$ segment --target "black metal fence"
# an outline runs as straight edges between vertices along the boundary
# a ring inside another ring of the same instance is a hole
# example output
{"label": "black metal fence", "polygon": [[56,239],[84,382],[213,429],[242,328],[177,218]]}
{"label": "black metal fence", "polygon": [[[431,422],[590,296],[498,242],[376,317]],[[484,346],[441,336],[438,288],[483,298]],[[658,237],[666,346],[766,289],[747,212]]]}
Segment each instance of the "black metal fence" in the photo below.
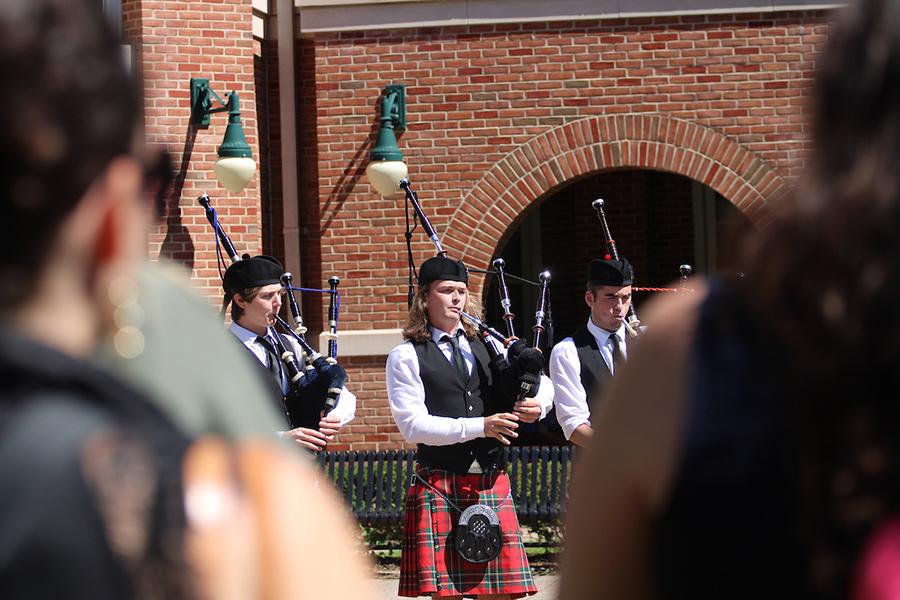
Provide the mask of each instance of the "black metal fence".
{"label": "black metal fence", "polygon": [[[322,452],[317,455],[319,465],[333,481],[362,525],[380,525],[401,522],[406,494],[414,467],[415,450],[388,450],[384,451],[356,451]],[[556,521],[564,511],[569,482],[571,478],[574,450],[573,446],[523,446],[505,448],[513,498],[516,505],[519,521],[526,523]]]}

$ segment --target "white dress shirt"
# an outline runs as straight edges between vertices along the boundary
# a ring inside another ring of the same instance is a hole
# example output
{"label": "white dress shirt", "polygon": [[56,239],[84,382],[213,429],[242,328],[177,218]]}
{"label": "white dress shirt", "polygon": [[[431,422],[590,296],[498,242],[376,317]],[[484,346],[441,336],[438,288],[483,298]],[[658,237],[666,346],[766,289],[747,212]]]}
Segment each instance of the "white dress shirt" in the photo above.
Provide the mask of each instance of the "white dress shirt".
{"label": "white dress shirt", "polygon": [[[553,347],[550,357],[550,370],[554,391],[554,401],[557,419],[564,433],[566,439],[570,439],[576,428],[582,424],[590,424],[590,414],[586,394],[580,378],[581,366],[573,338],[567,337]],[[587,329],[595,338],[601,355],[613,374],[615,367],[613,363],[612,348],[609,338],[614,333],[619,336],[619,348],[624,359],[628,357],[625,341],[626,329],[624,323],[616,332],[610,332],[597,326],[588,318]]]}
{"label": "white dress shirt", "polygon": [[[425,391],[420,376],[419,361],[413,344],[408,341],[395,347],[388,356],[386,367],[386,380],[389,403],[393,417],[405,440],[411,443],[421,443],[434,446],[449,445],[484,437],[484,417],[443,417],[429,414],[425,402]],[[541,419],[546,415],[553,403],[553,389],[549,378],[542,376],[540,388],[536,397],[541,402]],[[432,337],[448,361],[452,363],[452,347],[449,341],[439,341],[444,335],[453,335],[431,327]],[[470,373],[475,363],[475,358],[468,340],[463,336],[459,336],[459,346]]]}
{"label": "white dress shirt", "polygon": [[[251,351],[264,366],[268,366],[268,359],[267,352],[264,346],[257,342],[257,334],[233,322],[230,327],[230,331]],[[343,387],[339,396],[337,406],[328,414],[339,417],[341,426],[345,425],[355,418],[356,398],[347,388]],[[288,349],[293,352],[300,368],[304,368],[301,362],[302,351],[297,343],[290,336],[286,336],[286,343],[289,345]],[[289,386],[284,367],[280,371],[282,375],[282,392],[287,393]],[[281,337],[282,341],[285,341],[285,337]]]}

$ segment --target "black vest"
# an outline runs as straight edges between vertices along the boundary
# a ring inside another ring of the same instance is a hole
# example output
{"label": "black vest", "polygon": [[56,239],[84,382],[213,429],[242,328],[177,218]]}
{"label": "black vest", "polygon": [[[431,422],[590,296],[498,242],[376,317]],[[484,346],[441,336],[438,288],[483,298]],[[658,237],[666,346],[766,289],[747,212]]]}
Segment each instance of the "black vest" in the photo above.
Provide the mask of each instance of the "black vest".
{"label": "black vest", "polygon": [[[425,391],[425,403],[430,415],[455,418],[488,416],[499,411],[496,386],[489,365],[489,356],[483,342],[478,338],[469,342],[475,361],[468,384],[462,381],[453,364],[448,360],[434,341],[430,339],[425,342],[412,342],[418,359],[421,380]],[[478,438],[467,442],[441,446],[418,444],[417,460],[421,465],[466,474],[475,458],[484,471],[504,468],[500,442],[492,438]]]}
{"label": "black vest", "polygon": [[585,391],[589,410],[594,413],[593,404],[603,387],[612,377],[610,370],[599,350],[596,339],[586,326],[581,326],[572,336],[580,364],[580,380]]}

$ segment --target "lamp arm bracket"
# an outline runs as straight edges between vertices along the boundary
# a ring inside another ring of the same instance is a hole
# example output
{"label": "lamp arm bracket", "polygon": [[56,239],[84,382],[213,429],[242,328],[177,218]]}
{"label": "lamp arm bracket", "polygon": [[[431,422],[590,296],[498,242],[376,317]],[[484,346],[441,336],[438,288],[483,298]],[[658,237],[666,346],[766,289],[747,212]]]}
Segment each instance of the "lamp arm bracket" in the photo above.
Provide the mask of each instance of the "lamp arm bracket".
{"label": "lamp arm bracket", "polygon": [[[209,115],[215,113],[224,112],[230,110],[231,102],[231,94],[226,94],[227,100],[220,97],[209,85],[209,80],[205,78],[190,78],[191,104],[191,122],[195,125],[206,127],[210,123]],[[209,96],[212,96],[222,106],[217,108],[213,108],[213,103]]]}
{"label": "lamp arm bracket", "polygon": [[405,86],[398,84],[391,84],[384,87],[384,95],[382,101],[382,108],[381,121],[389,119],[394,128],[401,129],[406,129],[407,123],[406,119],[405,96]]}
{"label": "lamp arm bracket", "polygon": [[210,112],[219,112],[226,109],[225,108],[227,104],[227,100],[221,97],[211,88],[207,87],[206,90],[207,93],[212,95],[222,106],[223,108],[215,109],[211,109]]}

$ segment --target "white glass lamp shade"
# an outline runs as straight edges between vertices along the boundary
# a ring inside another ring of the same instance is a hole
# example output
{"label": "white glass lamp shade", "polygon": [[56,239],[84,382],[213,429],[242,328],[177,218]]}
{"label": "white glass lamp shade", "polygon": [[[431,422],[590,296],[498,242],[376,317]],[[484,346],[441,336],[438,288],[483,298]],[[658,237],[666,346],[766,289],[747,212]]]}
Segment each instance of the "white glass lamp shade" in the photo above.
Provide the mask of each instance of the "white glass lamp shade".
{"label": "white glass lamp shade", "polygon": [[243,190],[250,181],[255,173],[256,169],[256,163],[252,158],[244,157],[222,157],[217,160],[214,169],[215,175],[220,184],[232,193],[237,193]]}
{"label": "white glass lamp shade", "polygon": [[408,173],[407,165],[401,161],[371,161],[366,169],[366,176],[373,187],[383,196],[390,196],[398,190],[400,180],[406,177]]}

